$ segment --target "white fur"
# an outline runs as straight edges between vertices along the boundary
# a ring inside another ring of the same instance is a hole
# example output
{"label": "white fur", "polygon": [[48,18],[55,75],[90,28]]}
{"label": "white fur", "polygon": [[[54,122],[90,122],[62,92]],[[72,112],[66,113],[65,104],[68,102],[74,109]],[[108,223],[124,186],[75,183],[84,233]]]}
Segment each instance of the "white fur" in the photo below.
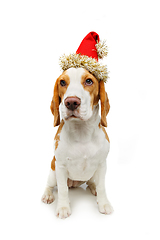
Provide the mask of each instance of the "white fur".
{"label": "white fur", "polygon": [[[97,192],[97,200],[100,213],[109,214],[113,211],[113,209],[108,200],[105,191],[106,156],[108,155],[110,144],[105,137],[105,135],[101,128],[98,126],[100,122],[99,109],[99,105],[94,106],[92,111],[91,101],[89,92],[84,90],[83,86],[81,84],[81,77],[84,73],[84,69],[80,68],[78,69],[72,68],[66,71],[70,79],[70,84],[68,87],[61,104],[61,115],[65,122],[65,123],[60,134],[60,139],[58,147],[55,151],[56,163],[56,177],[54,171],[51,170],[49,177],[47,186],[42,201],[49,203],[53,200],[52,188],[55,186],[57,179],[58,193],[58,203],[56,213],[60,218],[67,218],[71,213],[69,202],[67,180],[69,178],[76,181],[86,181],[90,187],[92,192]],[[70,96],[75,96],[81,99],[81,105],[74,113],[77,118],[67,118],[71,114],[64,104],[64,100]]]}

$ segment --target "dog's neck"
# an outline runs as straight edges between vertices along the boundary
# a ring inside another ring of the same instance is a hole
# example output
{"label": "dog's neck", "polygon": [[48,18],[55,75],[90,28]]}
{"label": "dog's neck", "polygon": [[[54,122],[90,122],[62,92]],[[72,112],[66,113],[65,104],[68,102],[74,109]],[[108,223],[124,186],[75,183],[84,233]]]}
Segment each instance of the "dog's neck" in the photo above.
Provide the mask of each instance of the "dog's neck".
{"label": "dog's neck", "polygon": [[72,139],[74,141],[81,142],[89,142],[93,136],[94,133],[100,122],[99,109],[99,104],[93,107],[93,113],[91,117],[87,121],[79,120],[76,119],[71,121],[65,121],[65,126],[64,126],[68,134],[68,138]]}

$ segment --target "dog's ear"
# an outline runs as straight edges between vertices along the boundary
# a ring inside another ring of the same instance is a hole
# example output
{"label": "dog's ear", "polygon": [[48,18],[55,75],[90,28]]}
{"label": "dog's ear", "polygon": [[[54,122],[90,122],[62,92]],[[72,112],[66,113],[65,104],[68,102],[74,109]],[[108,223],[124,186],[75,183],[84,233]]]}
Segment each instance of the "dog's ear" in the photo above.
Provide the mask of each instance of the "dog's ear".
{"label": "dog's ear", "polygon": [[109,111],[110,107],[108,96],[106,92],[105,91],[105,86],[103,81],[100,81],[99,84],[99,93],[101,104],[101,125],[105,127],[107,127],[107,124],[106,117]]}
{"label": "dog's ear", "polygon": [[59,109],[59,105],[61,101],[59,96],[58,85],[58,80],[57,78],[54,88],[53,97],[52,99],[50,108],[52,113],[54,116],[54,127],[59,125],[60,123],[60,116]]}

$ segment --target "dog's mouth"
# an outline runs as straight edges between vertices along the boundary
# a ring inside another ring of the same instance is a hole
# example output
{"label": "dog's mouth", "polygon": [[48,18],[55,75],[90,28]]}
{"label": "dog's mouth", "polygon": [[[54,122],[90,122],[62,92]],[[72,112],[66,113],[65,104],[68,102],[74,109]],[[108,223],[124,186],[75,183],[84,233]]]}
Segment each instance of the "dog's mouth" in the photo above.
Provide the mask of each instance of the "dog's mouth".
{"label": "dog's mouth", "polygon": [[81,119],[82,121],[82,118],[74,113],[73,111],[72,113],[70,113],[66,118],[65,116],[65,120],[74,119]]}

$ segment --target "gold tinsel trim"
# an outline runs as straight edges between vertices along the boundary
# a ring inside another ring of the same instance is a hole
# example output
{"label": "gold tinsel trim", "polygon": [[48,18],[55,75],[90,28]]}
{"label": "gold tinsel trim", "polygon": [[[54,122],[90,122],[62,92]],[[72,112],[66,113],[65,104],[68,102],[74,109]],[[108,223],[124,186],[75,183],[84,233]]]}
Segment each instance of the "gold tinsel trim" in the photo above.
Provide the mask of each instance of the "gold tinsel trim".
{"label": "gold tinsel trim", "polygon": [[67,55],[69,56],[65,55],[65,54],[60,57],[60,65],[63,71],[67,70],[68,69],[73,67],[74,68],[79,68],[81,67],[86,69],[87,70],[97,78],[97,80],[106,82],[108,77],[107,67],[106,65],[102,65],[96,61],[97,60],[91,57],[85,56],[87,55],[83,55],[72,53],[74,54]]}
{"label": "gold tinsel trim", "polygon": [[107,56],[108,52],[106,42],[106,40],[102,41],[98,41],[100,42],[95,45],[97,50],[97,52],[99,59],[102,59]]}

